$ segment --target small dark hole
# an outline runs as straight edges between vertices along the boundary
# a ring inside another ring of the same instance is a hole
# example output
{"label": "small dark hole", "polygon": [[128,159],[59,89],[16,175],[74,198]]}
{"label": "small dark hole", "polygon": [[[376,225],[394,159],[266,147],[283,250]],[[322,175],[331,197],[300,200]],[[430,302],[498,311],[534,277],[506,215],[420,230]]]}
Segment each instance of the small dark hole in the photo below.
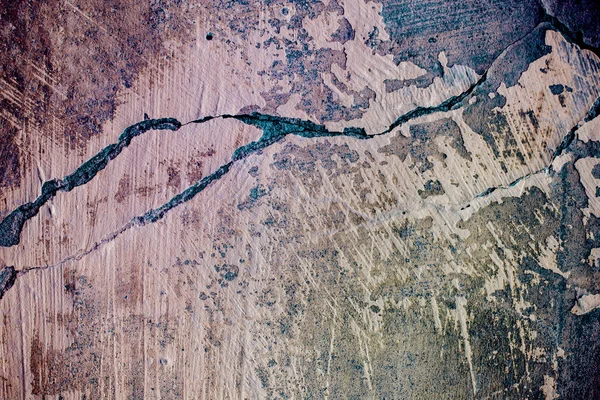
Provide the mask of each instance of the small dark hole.
{"label": "small dark hole", "polygon": [[213,38],[213,34],[209,32],[208,34],[207,32],[206,39],[208,40],[212,40]]}
{"label": "small dark hole", "polygon": [[288,15],[289,11],[287,7],[286,9],[285,6],[281,11],[282,14],[284,15]]}

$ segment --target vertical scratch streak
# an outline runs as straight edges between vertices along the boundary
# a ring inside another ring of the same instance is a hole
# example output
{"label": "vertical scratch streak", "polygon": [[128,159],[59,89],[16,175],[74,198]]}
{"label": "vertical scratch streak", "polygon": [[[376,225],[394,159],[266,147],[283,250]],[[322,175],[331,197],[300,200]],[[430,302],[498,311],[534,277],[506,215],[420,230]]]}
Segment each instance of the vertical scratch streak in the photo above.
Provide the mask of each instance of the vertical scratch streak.
{"label": "vertical scratch streak", "polygon": [[469,338],[468,328],[466,318],[466,311],[465,307],[468,301],[463,297],[456,297],[456,308],[458,316],[460,322],[461,332],[464,342],[465,350],[465,354],[469,367],[471,377],[471,381],[473,390],[473,394],[476,395],[477,391],[475,375],[473,367],[472,358],[472,351],[470,343]]}

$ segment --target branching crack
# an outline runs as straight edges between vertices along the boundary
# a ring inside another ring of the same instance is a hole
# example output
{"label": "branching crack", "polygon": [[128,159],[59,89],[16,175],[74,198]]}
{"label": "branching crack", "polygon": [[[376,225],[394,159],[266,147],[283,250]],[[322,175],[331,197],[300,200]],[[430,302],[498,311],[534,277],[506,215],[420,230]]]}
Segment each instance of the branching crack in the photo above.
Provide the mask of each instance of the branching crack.
{"label": "branching crack", "polygon": [[[261,129],[263,133],[259,140],[243,145],[235,150],[230,161],[174,197],[163,205],[134,218],[118,230],[106,236],[86,250],[68,257],[53,265],[27,267],[7,275],[14,278],[31,271],[57,267],[71,261],[76,261],[91,253],[135,226],[141,226],[158,221],[170,210],[191,199],[215,181],[227,174],[235,163],[272,145],[290,134],[307,138],[328,137],[346,137],[363,140],[388,134],[409,121],[432,114],[451,111],[461,107],[487,79],[488,73],[505,54],[516,44],[532,34],[541,24],[506,47],[477,81],[460,94],[449,98],[434,107],[417,107],[400,116],[387,128],[380,133],[368,134],[363,128],[348,127],[341,131],[330,131],[325,126],[306,120],[257,113],[232,115],[225,114],[201,118],[183,124],[174,118],[146,119],[125,129],[119,137],[117,142],[106,147],[62,180],[56,179],[45,182],[42,187],[42,193],[35,201],[19,206],[0,222],[0,247],[14,246],[20,242],[20,235],[26,221],[36,215],[41,207],[60,191],[67,192],[90,181],[128,146],[133,138],[151,130],[167,130],[176,131],[189,124],[202,124],[215,119],[235,119],[245,124],[255,126]],[[552,162],[567,149],[574,139],[578,125],[572,129],[555,152],[548,166],[539,171],[525,175],[506,186],[500,186],[488,189],[474,197],[478,198],[486,196],[498,189],[511,187],[530,176],[551,168]],[[599,98],[588,115],[591,119],[597,115],[600,104]],[[561,32],[567,28],[557,22],[554,26]],[[14,279],[10,283],[6,290],[14,283]]]}
{"label": "branching crack", "polygon": [[189,200],[215,180],[219,179],[226,174],[234,163],[275,143],[290,135],[295,135],[308,138],[341,136],[364,140],[387,134],[410,120],[434,113],[449,111],[463,103],[486,79],[486,72],[480,79],[459,95],[450,97],[439,105],[434,107],[418,107],[400,116],[384,131],[368,135],[363,128],[348,127],[341,131],[330,131],[325,126],[306,120],[257,113],[233,115],[227,114],[206,117],[188,122],[184,124],[173,118],[148,119],[135,124],[125,129],[116,143],[107,146],[62,180],[54,179],[45,182],[42,186],[41,194],[35,201],[19,206],[0,222],[0,246],[7,247],[17,245],[20,241],[20,235],[26,221],[37,215],[41,207],[55,196],[59,191],[68,192],[89,182],[128,146],[133,138],[151,130],[167,130],[176,131],[188,124],[202,124],[215,119],[234,119],[246,124],[258,127],[263,131],[261,138],[235,149],[229,162],[223,165],[216,171],[176,196],[163,206],[134,219],[137,225],[156,221],[162,218],[166,212],[178,205]]}

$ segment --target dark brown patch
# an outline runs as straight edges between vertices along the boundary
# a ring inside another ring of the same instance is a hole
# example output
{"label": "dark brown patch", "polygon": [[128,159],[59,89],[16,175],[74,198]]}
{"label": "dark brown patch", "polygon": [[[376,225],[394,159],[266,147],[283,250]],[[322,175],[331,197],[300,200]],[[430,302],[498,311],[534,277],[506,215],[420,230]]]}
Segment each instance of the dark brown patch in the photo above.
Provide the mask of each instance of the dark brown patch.
{"label": "dark brown patch", "polygon": [[167,183],[167,187],[168,187],[178,191],[181,186],[181,173],[178,167],[174,166],[170,166],[167,168],[168,178]]}
{"label": "dark brown patch", "polygon": [[155,187],[145,186],[135,187],[135,193],[139,196],[143,197],[147,197],[157,192],[158,189]]}
{"label": "dark brown patch", "polygon": [[203,162],[200,160],[190,160],[188,163],[187,167],[188,169],[187,173],[187,177],[190,182],[196,182],[202,179],[203,175]]}
{"label": "dark brown patch", "polygon": [[198,152],[192,157],[190,159],[187,164],[187,177],[190,182],[197,182],[203,178],[203,158],[207,158],[211,157],[216,153],[215,149],[211,147],[207,150],[202,152]]}
{"label": "dark brown patch", "polygon": [[115,284],[115,295],[118,302],[127,308],[135,309],[142,301],[144,293],[143,288],[143,267],[138,264],[122,267],[117,267],[115,272],[118,277]]}
{"label": "dark brown patch", "polygon": [[[21,155],[21,162],[27,154],[19,154],[14,148],[15,127],[6,121],[16,121],[30,132],[53,136],[66,147],[73,149],[84,146],[89,138],[99,133],[104,122],[112,119],[118,102],[116,95],[119,90],[131,87],[139,73],[148,66],[148,60],[171,56],[172,52],[161,44],[168,39],[180,42],[187,41],[194,16],[183,2],[148,1],[129,4],[121,0],[103,1],[97,0],[85,1],[0,0],[0,108],[4,111],[0,131],[0,155],[9,150],[11,155],[0,165],[0,186],[19,186],[18,161]],[[21,148],[21,152],[38,151]],[[25,170],[32,167],[24,164]]]}
{"label": "dark brown patch", "polygon": [[17,128],[12,125],[7,121],[0,118],[0,188],[5,187],[9,187],[16,184],[20,181],[20,169],[19,158],[20,152],[19,147],[16,142],[18,132]]}
{"label": "dark brown patch", "polygon": [[118,203],[122,203],[131,193],[132,192],[131,183],[131,178],[129,175],[125,174],[120,180],[119,182],[119,186],[114,198]]}
{"label": "dark brown patch", "polygon": [[[78,276],[68,270],[64,272],[65,289],[72,298],[73,302],[73,312],[68,314],[58,314],[54,323],[63,324],[69,336],[73,338],[73,343],[63,350],[54,349],[51,342],[46,342],[40,333],[36,331],[31,341],[30,370],[32,377],[32,394],[39,396],[55,395],[71,391],[81,391],[87,394],[92,398],[101,398],[99,385],[101,360],[102,359],[96,346],[102,342],[101,337],[102,331],[94,329],[101,316],[97,303],[88,300],[83,297],[83,292],[92,288],[87,278],[83,276]],[[112,381],[103,390],[107,391],[110,386],[115,386]]]}

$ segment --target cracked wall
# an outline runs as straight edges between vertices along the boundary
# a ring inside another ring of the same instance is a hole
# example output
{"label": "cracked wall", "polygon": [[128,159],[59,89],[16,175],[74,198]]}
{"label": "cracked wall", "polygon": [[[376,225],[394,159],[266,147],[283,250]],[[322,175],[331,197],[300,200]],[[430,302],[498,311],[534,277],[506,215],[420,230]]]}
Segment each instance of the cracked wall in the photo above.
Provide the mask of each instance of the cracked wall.
{"label": "cracked wall", "polygon": [[0,398],[19,398],[476,398],[594,399],[600,396],[598,321],[600,314],[600,202],[599,59],[595,4],[572,3],[569,8],[548,2],[405,2],[329,1],[207,2],[69,2],[37,8],[33,1],[2,5],[3,46],[19,66],[1,57],[0,264],[1,355]]}

